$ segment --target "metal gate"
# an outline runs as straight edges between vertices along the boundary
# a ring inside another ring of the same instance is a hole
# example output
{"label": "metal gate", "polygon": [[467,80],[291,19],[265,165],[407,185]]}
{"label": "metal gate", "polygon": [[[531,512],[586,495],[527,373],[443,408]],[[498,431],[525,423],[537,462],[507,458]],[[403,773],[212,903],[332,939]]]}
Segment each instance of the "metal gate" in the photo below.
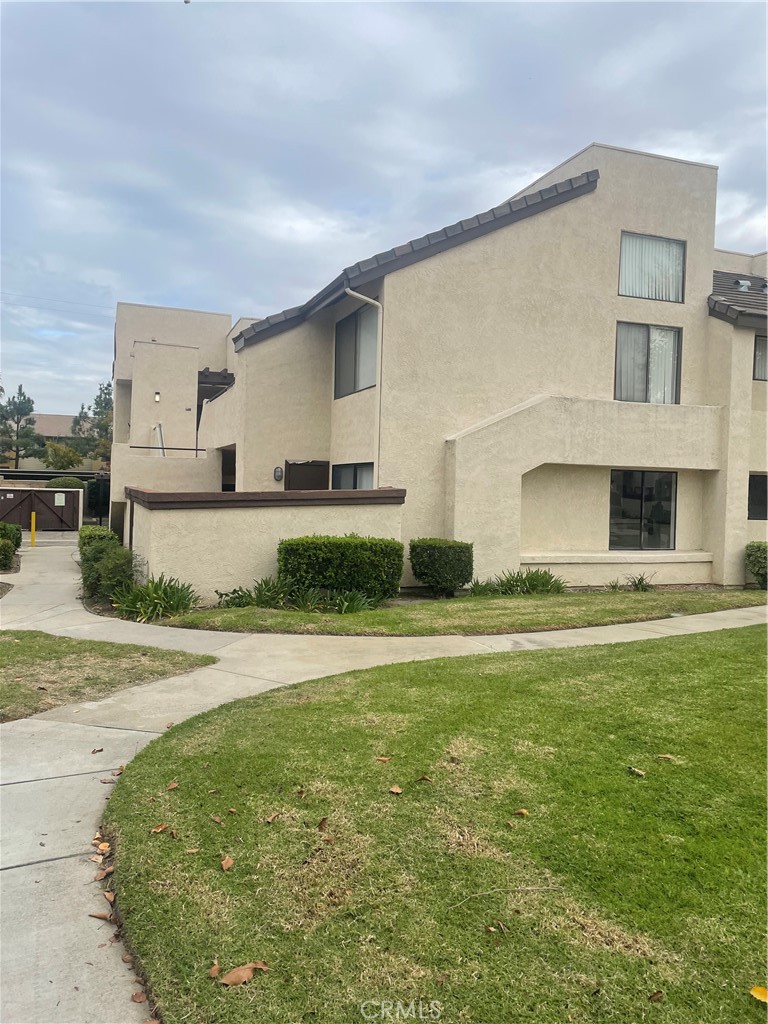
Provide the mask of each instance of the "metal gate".
{"label": "metal gate", "polygon": [[36,529],[42,531],[75,531],[79,529],[82,491],[73,489],[69,490],[0,488],[0,522],[16,523],[26,530],[30,529],[32,511],[36,512]]}

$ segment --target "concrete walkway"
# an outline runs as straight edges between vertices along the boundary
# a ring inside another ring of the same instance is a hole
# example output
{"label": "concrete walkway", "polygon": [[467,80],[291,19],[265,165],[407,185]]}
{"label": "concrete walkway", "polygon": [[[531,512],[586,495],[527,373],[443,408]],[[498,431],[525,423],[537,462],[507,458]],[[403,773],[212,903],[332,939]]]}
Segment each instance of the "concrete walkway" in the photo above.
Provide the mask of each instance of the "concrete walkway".
{"label": "concrete walkway", "polygon": [[99,783],[172,723],[223,703],[289,683],[386,663],[504,651],[533,650],[633,641],[765,623],[766,606],[622,625],[501,636],[388,638],[255,635],[172,629],[103,618],[88,613],[77,598],[79,574],[73,535],[46,535],[35,549],[24,548],[21,573],[5,577],[14,587],[0,603],[0,626],[5,629],[38,629],[58,635],[214,654],[219,663],[184,675],[123,690],[101,700],[70,705],[0,727],[1,818],[0,877],[1,910],[0,1021],[6,1024],[135,1024],[150,1015],[129,997],[138,987],[130,970],[121,962],[122,946],[113,940],[114,927],[86,916],[107,909],[88,857],[110,787]]}

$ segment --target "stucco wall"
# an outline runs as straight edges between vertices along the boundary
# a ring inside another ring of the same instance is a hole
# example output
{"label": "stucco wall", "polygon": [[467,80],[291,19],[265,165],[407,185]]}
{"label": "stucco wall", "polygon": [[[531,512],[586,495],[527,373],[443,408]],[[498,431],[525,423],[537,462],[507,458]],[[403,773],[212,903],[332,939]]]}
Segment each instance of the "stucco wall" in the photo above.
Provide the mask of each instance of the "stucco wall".
{"label": "stucco wall", "polygon": [[174,457],[194,458],[194,451],[183,452],[177,449],[194,449],[196,444],[197,382],[198,351],[193,347],[149,342],[137,342],[134,346],[134,376],[132,384],[129,441],[132,446],[159,447],[160,440],[157,425],[161,423],[164,443],[167,450],[175,447]]}
{"label": "stucco wall", "polygon": [[121,302],[117,304],[115,331],[115,362],[113,375],[115,379],[130,379],[134,376],[132,355],[134,342],[155,340],[160,343],[192,346],[198,349],[198,370],[208,366],[213,370],[228,368],[227,363],[233,348],[225,341],[231,325],[231,316],[226,314],[125,303]]}
{"label": "stucco wall", "polygon": [[355,393],[333,401],[331,417],[331,437],[330,460],[332,464],[375,462],[375,436],[376,406],[378,399],[378,387],[370,387],[363,391]]}
{"label": "stucco wall", "polygon": [[125,488],[134,486],[154,490],[189,491],[221,491],[221,468],[220,455],[212,450],[203,453],[196,459],[165,457],[133,451],[128,445],[113,444],[112,452],[110,488],[112,504],[125,501]]}
{"label": "stucco wall", "polygon": [[546,568],[564,580],[569,587],[603,587],[615,579],[625,586],[627,576],[643,574],[647,577],[651,577],[653,585],[684,585],[707,584],[712,583],[712,556],[705,552],[656,552],[652,553],[628,552],[611,552],[610,555],[599,556],[588,553],[548,557],[524,555],[521,564],[524,568]]}
{"label": "stucco wall", "polygon": [[283,466],[286,460],[328,460],[330,455],[331,381],[333,354],[331,316],[326,313],[274,337],[246,347],[239,355],[238,365],[245,364],[248,384],[244,407],[243,441],[237,452],[238,472],[238,490],[283,490],[283,483],[273,480],[273,468]]}
{"label": "stucco wall", "polygon": [[[609,552],[610,484],[611,469],[605,467],[549,465],[539,466],[522,477],[522,496],[521,561],[525,561],[529,553]],[[677,551],[696,551],[702,549],[703,492],[704,474],[698,471],[678,471],[675,546]]]}
{"label": "stucco wall", "polygon": [[136,504],[134,508],[133,549],[145,562],[149,574],[167,573],[192,584],[206,603],[215,604],[215,590],[228,590],[238,586],[251,586],[254,580],[276,572],[277,545],[281,539],[312,534],[342,535],[352,533],[399,539],[402,505],[335,505],[259,508],[202,509],[150,511]]}

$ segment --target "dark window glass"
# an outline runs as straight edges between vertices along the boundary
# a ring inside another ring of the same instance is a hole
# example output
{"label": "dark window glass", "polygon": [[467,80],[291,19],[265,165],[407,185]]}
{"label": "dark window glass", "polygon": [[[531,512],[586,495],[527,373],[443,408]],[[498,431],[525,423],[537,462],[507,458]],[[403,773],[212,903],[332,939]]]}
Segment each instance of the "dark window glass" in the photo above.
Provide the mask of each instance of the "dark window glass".
{"label": "dark window glass", "polygon": [[679,400],[680,333],[678,329],[645,324],[619,323],[617,329],[615,384],[616,400],[657,404],[676,404]]}
{"label": "dark window glass", "polygon": [[768,518],[767,509],[768,504],[767,491],[767,486],[768,476],[765,474],[750,474],[749,479],[748,510],[748,519],[755,520],[765,520]]}
{"label": "dark window glass", "polygon": [[335,339],[335,377],[334,398],[340,398],[376,385],[377,311],[373,306],[366,305],[336,324]]}
{"label": "dark window glass", "polygon": [[764,381],[768,380],[768,338],[765,336],[755,336],[753,368],[753,379]]}
{"label": "dark window glass", "polygon": [[675,545],[674,530],[675,526],[677,473],[612,470],[611,475],[609,548],[614,549],[636,550],[655,549],[673,549]]}
{"label": "dark window glass", "polygon": [[335,465],[332,470],[332,489],[373,489],[373,463],[361,463],[359,464],[345,464]]}

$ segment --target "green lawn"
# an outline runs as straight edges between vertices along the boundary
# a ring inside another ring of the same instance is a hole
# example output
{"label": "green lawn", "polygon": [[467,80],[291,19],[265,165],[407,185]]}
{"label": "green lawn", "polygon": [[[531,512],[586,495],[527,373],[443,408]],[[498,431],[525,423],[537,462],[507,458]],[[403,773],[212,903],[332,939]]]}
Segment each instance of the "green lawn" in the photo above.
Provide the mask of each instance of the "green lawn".
{"label": "green lawn", "polygon": [[[106,829],[116,846],[114,886],[128,941],[165,1024],[348,1024],[378,1010],[370,1001],[442,1003],[442,1024],[503,1024],[507,1022],[717,1024],[765,1020],[749,989],[765,982],[765,631],[753,628],[593,648],[439,660],[384,667],[285,688],[225,706],[183,723],[149,745],[130,763],[107,807]],[[223,971],[264,959],[271,969],[243,987],[225,989],[206,975],[216,956]],[[235,863],[225,874],[219,863],[226,855]]]}
{"label": "green lawn", "polygon": [[678,614],[690,614],[764,604],[767,596],[763,591],[723,591],[657,590],[649,592],[598,592],[479,598],[464,597],[451,600],[429,600],[392,604],[371,611],[347,615],[307,613],[260,608],[204,609],[166,620],[162,624],[190,628],[244,632],[387,636],[463,634],[494,634],[578,627],[656,619]]}
{"label": "green lawn", "polygon": [[175,675],[215,662],[215,658],[159,649],[59,637],[36,631],[2,631],[0,635],[0,722],[21,718],[67,703],[96,699],[120,689],[156,679]]}

